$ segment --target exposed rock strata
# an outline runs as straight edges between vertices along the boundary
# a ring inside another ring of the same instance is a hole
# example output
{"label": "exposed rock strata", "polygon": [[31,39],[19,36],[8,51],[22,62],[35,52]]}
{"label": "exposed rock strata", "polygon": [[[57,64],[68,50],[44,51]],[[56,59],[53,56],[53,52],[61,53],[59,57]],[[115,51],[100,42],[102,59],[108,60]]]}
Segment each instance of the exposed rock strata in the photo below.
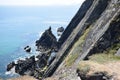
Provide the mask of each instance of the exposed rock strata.
{"label": "exposed rock strata", "polygon": [[[71,54],[75,55],[75,53],[73,53],[69,54],[69,52],[76,41],[82,36],[84,36],[85,38],[80,46],[81,52],[79,52],[78,57],[75,61],[74,64],[76,65],[80,62],[78,61],[85,59],[87,55],[88,56],[90,55],[92,50],[96,52],[97,51],[102,51],[108,48],[114,44],[117,43],[119,43],[119,30],[120,26],[119,22],[120,18],[119,19],[120,11],[120,1],[118,0],[86,0],[82,6],[80,9],[80,11],[82,7],[84,9],[83,5],[85,5],[87,8],[88,6],[86,3],[90,1],[91,1],[91,5],[87,9],[82,18],[79,16],[73,18],[73,21],[71,21],[69,25],[72,23],[74,24],[71,25],[75,25],[73,22],[74,22],[74,19],[76,19],[79,21],[75,21],[77,26],[71,27],[68,26],[65,31],[61,37],[59,41],[60,41],[61,47],[57,54],[57,56],[56,58],[50,66],[44,75],[44,77],[52,76],[51,75],[55,72],[56,74],[60,69],[65,67],[64,63],[65,63],[64,59],[68,54],[71,55]],[[88,34],[85,37],[84,35],[86,29],[89,29]],[[96,46],[97,46],[96,48],[100,48],[97,45],[100,44],[102,48],[93,50],[95,47]],[[70,33],[67,33],[67,29],[69,32],[69,28],[71,30]],[[82,12],[78,11],[78,15],[82,13]],[[64,39],[65,37],[69,37],[68,38]],[[102,40],[102,37],[104,41],[99,41]],[[79,18],[81,19],[78,20],[78,18]],[[55,71],[56,68],[56,72]],[[77,24],[78,23],[80,24]]]}

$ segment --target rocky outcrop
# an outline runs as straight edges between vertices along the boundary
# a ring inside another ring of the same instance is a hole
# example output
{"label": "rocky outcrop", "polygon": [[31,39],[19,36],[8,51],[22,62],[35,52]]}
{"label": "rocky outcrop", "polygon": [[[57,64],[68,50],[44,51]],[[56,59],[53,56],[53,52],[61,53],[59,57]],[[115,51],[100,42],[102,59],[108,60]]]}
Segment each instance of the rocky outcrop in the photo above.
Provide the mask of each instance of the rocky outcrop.
{"label": "rocky outcrop", "polygon": [[61,46],[67,39],[73,31],[77,26],[79,23],[84,17],[88,10],[91,6],[92,5],[94,0],[86,0],[82,5],[78,11],[72,19],[67,27],[63,33],[63,34],[60,38],[58,42],[59,42],[59,46]]}
{"label": "rocky outcrop", "polygon": [[18,60],[16,65],[15,68],[15,72],[21,75],[22,75],[26,74],[24,73],[30,70],[34,70],[35,66],[35,56],[33,56],[29,58],[26,58],[26,60]]}
{"label": "rocky outcrop", "polygon": [[57,30],[57,32],[63,32],[64,30],[64,28],[63,27],[59,27]]}
{"label": "rocky outcrop", "polygon": [[[93,55],[91,54],[95,53],[93,54],[97,53],[101,53],[110,47],[116,45],[114,44],[119,44],[120,42],[119,35],[120,37],[120,22],[119,18],[120,20],[120,16],[119,14],[116,18],[115,17],[113,21],[111,21],[111,22],[108,29],[103,35],[97,42],[93,49],[90,51],[89,55]],[[119,48],[118,46],[117,51]]]}
{"label": "rocky outcrop", "polygon": [[[102,52],[109,48],[111,46],[115,44],[118,44],[120,40],[119,36],[120,28],[120,16],[119,18],[120,12],[120,1],[118,0],[86,0],[81,7],[66,29],[63,34],[59,40],[59,43],[61,47],[58,52],[56,57],[52,64],[49,66],[45,74],[44,73],[44,77],[46,77],[50,76],[58,72],[60,69],[65,67],[65,60],[68,56],[69,55],[77,55],[77,57],[75,57],[74,63],[73,67],[79,63],[79,61],[83,60],[84,59],[88,56],[95,53],[100,52]],[[74,44],[78,41],[81,41],[77,43],[79,44]],[[75,48],[73,47],[77,45],[79,46]],[[82,9],[84,10],[86,11],[82,11]],[[56,68],[56,72],[55,71]]]}
{"label": "rocky outcrop", "polygon": [[27,46],[23,49],[27,52],[30,53],[31,51],[31,47],[29,46]]}
{"label": "rocky outcrop", "polygon": [[[40,54],[36,56],[32,56],[29,58],[24,59],[26,60],[19,60],[15,63],[16,62],[13,62],[7,65],[7,71],[10,71],[14,66],[15,68],[15,72],[21,75],[28,75],[33,76],[38,79],[42,79],[41,78],[43,75],[46,69],[51,63],[54,59],[56,57],[52,55],[52,56],[51,58],[51,53],[54,52],[56,52],[58,48],[57,45],[57,41],[56,37],[52,34],[51,27],[43,33],[40,39],[36,41],[37,50],[39,50]],[[31,47],[27,46],[23,49],[27,51],[25,52],[29,52],[31,51]]]}
{"label": "rocky outcrop", "polygon": [[15,62],[12,62],[8,64],[7,67],[7,71],[9,71],[15,66]]}
{"label": "rocky outcrop", "polygon": [[59,27],[57,30],[57,35],[60,36],[61,36],[64,31],[64,28],[63,27]]}
{"label": "rocky outcrop", "polygon": [[36,41],[37,50],[41,52],[47,53],[53,50],[54,51],[58,51],[57,40],[55,36],[53,34],[51,30],[51,27],[43,33],[40,39]]}
{"label": "rocky outcrop", "polygon": [[[29,58],[24,59],[26,60],[18,60],[16,64],[13,62],[9,64],[8,63],[7,70],[8,71],[10,71],[14,66],[15,68],[15,72],[21,75],[25,75],[34,76],[36,78],[40,79],[40,78],[43,74],[44,70],[43,70],[45,66],[50,66],[48,64],[49,60],[48,60],[50,56],[46,54],[42,53],[44,54],[39,55],[35,57],[36,56],[32,56]],[[37,58],[37,60],[34,59]]]}

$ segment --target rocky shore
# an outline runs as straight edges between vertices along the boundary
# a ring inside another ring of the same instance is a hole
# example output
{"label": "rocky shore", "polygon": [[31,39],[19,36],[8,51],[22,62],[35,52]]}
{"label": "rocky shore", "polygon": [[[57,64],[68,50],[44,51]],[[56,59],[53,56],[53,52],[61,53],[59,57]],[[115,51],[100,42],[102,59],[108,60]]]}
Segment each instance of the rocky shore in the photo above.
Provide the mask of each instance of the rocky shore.
{"label": "rocky shore", "polygon": [[[19,60],[15,63],[14,61],[7,65],[7,71],[10,71],[14,66],[15,68],[15,72],[22,76],[27,75],[32,76],[38,79],[42,79],[42,74],[43,76],[44,72],[51,63],[55,58],[55,55],[50,56],[52,55],[50,54],[57,52],[58,50],[58,45],[56,37],[54,36],[51,30],[51,27],[48,28],[50,29],[45,30],[45,31],[40,38],[40,39],[35,42],[36,47],[37,47],[36,51],[39,52],[39,55],[35,56],[31,56],[30,58],[26,58],[25,60]],[[24,48],[25,51],[27,47],[27,51],[25,52],[30,52],[30,49],[32,49],[28,46]]]}

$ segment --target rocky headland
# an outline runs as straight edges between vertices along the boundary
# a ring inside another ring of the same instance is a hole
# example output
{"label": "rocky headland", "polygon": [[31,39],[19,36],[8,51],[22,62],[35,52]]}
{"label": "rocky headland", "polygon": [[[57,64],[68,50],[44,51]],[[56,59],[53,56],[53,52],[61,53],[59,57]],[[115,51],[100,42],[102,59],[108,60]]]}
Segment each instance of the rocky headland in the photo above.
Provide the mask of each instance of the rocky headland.
{"label": "rocky headland", "polygon": [[[58,51],[58,45],[56,37],[54,36],[51,30],[51,27],[48,27],[50,28],[46,30],[42,35],[39,40],[36,41],[35,44],[37,48],[36,51],[40,53],[36,56],[32,56],[29,58],[24,59],[26,60],[19,60],[15,63],[14,61],[7,65],[7,71],[10,71],[14,66],[15,68],[15,72],[21,75],[22,76],[27,75],[35,77],[37,79],[42,79],[42,77],[44,73],[44,72],[51,63],[55,58],[55,55],[51,57],[51,54]],[[26,52],[30,52],[30,49],[32,49],[28,46],[27,45],[24,49],[28,48]]]}
{"label": "rocky headland", "polygon": [[[37,56],[31,56],[30,58],[26,58],[26,60],[18,60],[17,63],[11,62],[7,67],[7,71],[8,71],[15,66],[15,70],[17,74],[24,75],[28,75],[33,76],[38,79],[41,80],[120,80],[120,71],[119,73],[120,67],[119,69],[120,63],[120,12],[120,0],[85,0],[85,1],[82,5],[65,30],[62,30],[62,28],[60,28],[61,32],[64,31],[61,35],[60,39],[57,41],[56,37],[52,34],[51,27],[45,31],[42,35],[39,40],[36,41],[37,51],[41,53]],[[52,53],[55,53],[54,57],[50,58]]]}

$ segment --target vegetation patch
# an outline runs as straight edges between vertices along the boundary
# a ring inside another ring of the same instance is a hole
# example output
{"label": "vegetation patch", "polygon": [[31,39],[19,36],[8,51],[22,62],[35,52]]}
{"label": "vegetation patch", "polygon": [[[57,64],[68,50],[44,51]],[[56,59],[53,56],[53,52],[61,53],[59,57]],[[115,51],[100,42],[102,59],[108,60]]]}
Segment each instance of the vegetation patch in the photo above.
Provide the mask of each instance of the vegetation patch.
{"label": "vegetation patch", "polygon": [[73,46],[69,54],[71,55],[68,55],[68,56],[65,61],[66,66],[71,66],[75,61],[78,57],[79,55],[82,51],[82,47],[86,37],[87,36],[89,31],[90,31],[90,27],[86,29],[84,33]]}
{"label": "vegetation patch", "polygon": [[71,66],[75,61],[78,57],[78,54],[73,54],[71,55],[70,55],[66,58],[65,63],[66,66]]}
{"label": "vegetation patch", "polygon": [[91,61],[80,61],[80,62],[77,68],[79,69],[81,74],[84,75],[88,76],[89,75],[93,75],[94,73],[98,73],[102,72],[108,74],[108,75],[112,75],[111,69],[110,69],[104,65]]}
{"label": "vegetation patch", "polygon": [[88,60],[100,63],[105,63],[113,61],[117,61],[120,60],[120,56],[115,56],[115,54],[118,50],[120,47],[120,42],[119,44],[115,44],[102,53],[98,53],[94,54],[88,58],[90,59]]}

